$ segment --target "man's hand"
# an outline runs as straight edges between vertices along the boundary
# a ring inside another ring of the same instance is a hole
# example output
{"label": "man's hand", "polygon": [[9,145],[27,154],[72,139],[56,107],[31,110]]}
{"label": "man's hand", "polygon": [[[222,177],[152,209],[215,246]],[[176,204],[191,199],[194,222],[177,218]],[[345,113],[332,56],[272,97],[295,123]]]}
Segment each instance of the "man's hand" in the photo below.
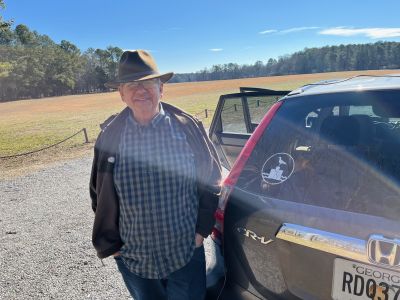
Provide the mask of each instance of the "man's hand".
{"label": "man's hand", "polygon": [[114,257],[116,257],[120,255],[120,252],[119,251],[113,254],[111,255]]}
{"label": "man's hand", "polygon": [[204,238],[200,234],[196,233],[195,240],[196,248],[201,246],[203,243]]}

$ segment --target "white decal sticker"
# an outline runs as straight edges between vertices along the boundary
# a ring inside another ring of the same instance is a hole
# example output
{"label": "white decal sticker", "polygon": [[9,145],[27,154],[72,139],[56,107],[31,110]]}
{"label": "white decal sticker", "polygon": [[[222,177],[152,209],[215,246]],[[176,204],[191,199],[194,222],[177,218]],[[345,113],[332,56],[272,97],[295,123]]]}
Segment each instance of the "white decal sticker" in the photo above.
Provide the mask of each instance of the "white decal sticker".
{"label": "white decal sticker", "polygon": [[267,159],[262,168],[261,175],[263,180],[269,184],[274,185],[282,183],[288,179],[292,174],[294,170],[295,164],[294,160],[290,154],[286,153],[276,153]]}

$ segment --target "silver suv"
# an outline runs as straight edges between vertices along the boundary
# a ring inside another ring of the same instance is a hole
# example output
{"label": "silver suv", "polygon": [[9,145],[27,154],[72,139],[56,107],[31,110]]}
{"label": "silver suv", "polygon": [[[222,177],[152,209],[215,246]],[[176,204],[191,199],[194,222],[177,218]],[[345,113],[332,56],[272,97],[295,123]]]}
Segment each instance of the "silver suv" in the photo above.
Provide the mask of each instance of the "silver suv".
{"label": "silver suv", "polygon": [[216,255],[215,266],[224,266],[223,277],[212,280],[210,297],[218,297],[223,286],[222,299],[365,299],[400,300],[400,76],[357,76],[342,80],[326,81],[308,85],[291,92],[244,88],[240,93],[221,96],[210,130],[210,136],[216,147],[223,163],[230,171],[224,182],[213,236]]}

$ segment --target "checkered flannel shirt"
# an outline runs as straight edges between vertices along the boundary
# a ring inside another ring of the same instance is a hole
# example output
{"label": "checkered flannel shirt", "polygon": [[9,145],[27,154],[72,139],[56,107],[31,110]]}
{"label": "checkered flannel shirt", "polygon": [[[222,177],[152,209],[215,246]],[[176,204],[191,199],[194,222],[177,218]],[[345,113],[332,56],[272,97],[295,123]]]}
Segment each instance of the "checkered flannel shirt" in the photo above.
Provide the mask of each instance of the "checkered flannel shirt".
{"label": "checkered flannel shirt", "polygon": [[151,122],[148,126],[142,126],[135,121],[131,112],[127,119],[122,134],[114,172],[114,179],[116,190],[120,200],[120,207],[119,228],[121,237],[124,244],[121,250],[122,259],[131,272],[143,278],[156,279],[164,278],[175,271],[186,265],[192,256],[195,246],[195,233],[198,205],[194,157],[193,153],[179,124],[175,121],[163,110],[161,105],[160,113]]}

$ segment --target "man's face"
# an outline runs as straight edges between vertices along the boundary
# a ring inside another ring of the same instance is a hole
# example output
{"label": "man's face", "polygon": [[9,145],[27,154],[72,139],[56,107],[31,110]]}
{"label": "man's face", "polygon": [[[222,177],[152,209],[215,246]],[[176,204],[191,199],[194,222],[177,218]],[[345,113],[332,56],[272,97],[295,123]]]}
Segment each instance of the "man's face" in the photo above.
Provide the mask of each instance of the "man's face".
{"label": "man's face", "polygon": [[144,120],[150,121],[159,111],[159,102],[162,97],[163,85],[159,78],[147,80],[125,83],[120,85],[119,90],[121,97],[122,101],[126,103],[129,108],[134,112],[135,119],[139,121]]}

